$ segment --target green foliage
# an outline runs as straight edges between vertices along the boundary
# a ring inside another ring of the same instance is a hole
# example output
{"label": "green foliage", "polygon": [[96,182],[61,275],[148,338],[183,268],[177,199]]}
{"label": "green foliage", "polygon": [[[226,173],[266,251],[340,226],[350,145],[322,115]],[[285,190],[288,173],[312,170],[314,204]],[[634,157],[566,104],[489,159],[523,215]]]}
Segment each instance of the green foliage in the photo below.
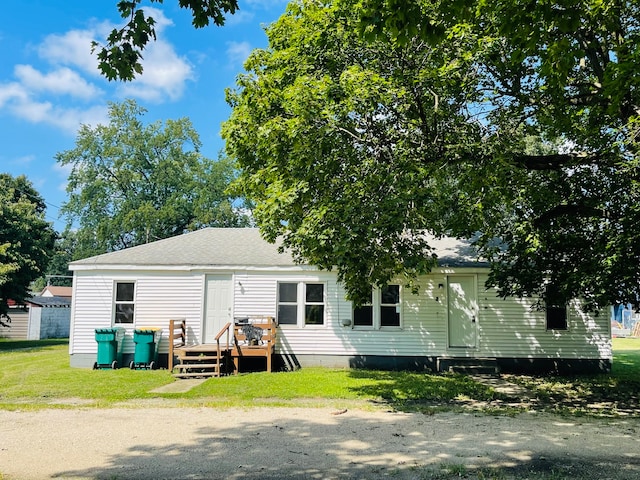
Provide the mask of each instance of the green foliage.
{"label": "green foliage", "polygon": [[350,4],[325,5],[318,2],[294,2],[280,20],[268,28],[269,49],[255,51],[245,65],[249,73],[238,78],[238,87],[227,94],[234,113],[222,128],[229,155],[237,160],[242,171],[237,187],[240,193],[256,202],[255,219],[268,240],[280,237],[298,259],[329,269],[336,268],[352,300],[362,301],[369,296],[371,284],[381,285],[398,276],[405,276],[408,283],[434,266],[434,258],[427,254],[429,247],[421,231],[441,232],[450,213],[450,195],[458,165],[439,162],[446,149],[456,154],[480,148],[480,130],[465,111],[469,97],[463,88],[474,76],[459,65],[441,64],[461,46],[453,43],[450,51],[432,51],[419,39],[404,47],[395,47],[384,41],[368,43],[356,34]]}
{"label": "green foliage", "polygon": [[0,177],[0,326],[8,326],[8,301],[12,300],[20,304],[30,296],[29,289],[30,283],[43,274],[50,260],[56,235],[52,227],[45,219],[46,206],[43,199],[24,176],[15,177],[2,173]]}
{"label": "green foliage", "polygon": [[[99,70],[109,80],[119,79],[125,81],[130,81],[143,72],[141,61],[143,59],[142,52],[150,41],[155,41],[156,37],[154,17],[146,15],[140,6],[143,0],[119,0],[117,6],[120,16],[128,21],[122,28],[112,30],[107,39],[106,45],[101,45],[97,42],[92,42],[92,51],[96,51],[99,62]],[[225,19],[225,14],[234,14],[238,7],[237,0],[179,0],[179,7],[191,10],[193,18],[192,25],[198,29],[209,25],[210,21],[219,26],[224,25]],[[149,4],[158,3],[163,4],[163,0],[149,0]]]}
{"label": "green foliage", "polygon": [[630,302],[640,306],[640,236],[640,185],[637,138],[640,89],[636,86],[640,57],[637,50],[639,7],[634,3],[590,2],[537,3],[533,2],[342,0],[318,2],[303,0],[292,2],[284,16],[268,28],[269,48],[253,52],[228,99],[233,111],[223,130],[229,154],[238,160],[243,171],[237,188],[256,203],[256,221],[269,240],[280,236],[298,259],[327,269],[336,268],[351,300],[363,301],[372,284],[383,284],[396,275],[411,281],[434,265],[423,232],[476,238],[480,254],[495,262],[490,280],[504,296],[545,295],[545,284],[551,281],[565,297],[583,297],[594,307]]}
{"label": "green foliage", "polygon": [[226,157],[216,161],[205,158],[199,153],[200,140],[188,119],[171,120],[144,125],[141,118],[146,111],[131,100],[119,104],[110,104],[110,124],[95,127],[81,126],[74,149],[58,153],[55,158],[61,165],[72,166],[67,189],[70,199],[62,206],[68,220],[68,228],[79,226],[72,239],[67,233],[68,250],[73,250],[74,259],[120,249],[180,234],[207,226],[244,226],[249,220],[234,207],[234,199],[225,193],[228,185],[235,175],[234,165]]}

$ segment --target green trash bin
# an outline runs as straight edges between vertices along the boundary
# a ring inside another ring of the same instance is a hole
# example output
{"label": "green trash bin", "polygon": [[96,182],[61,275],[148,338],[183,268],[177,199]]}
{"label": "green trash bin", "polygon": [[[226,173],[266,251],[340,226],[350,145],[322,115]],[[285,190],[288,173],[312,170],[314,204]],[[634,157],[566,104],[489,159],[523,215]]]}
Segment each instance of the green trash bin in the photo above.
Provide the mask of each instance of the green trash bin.
{"label": "green trash bin", "polygon": [[113,328],[103,328],[95,329],[95,339],[98,345],[97,356],[97,360],[94,364],[93,369],[100,369],[107,368],[116,369],[122,362],[122,344],[124,337],[125,329],[121,327],[115,327]]}
{"label": "green trash bin", "polygon": [[134,360],[129,363],[130,369],[154,369],[157,365],[158,348],[161,334],[161,329],[157,328],[142,328],[140,329],[135,329],[133,338],[135,345]]}

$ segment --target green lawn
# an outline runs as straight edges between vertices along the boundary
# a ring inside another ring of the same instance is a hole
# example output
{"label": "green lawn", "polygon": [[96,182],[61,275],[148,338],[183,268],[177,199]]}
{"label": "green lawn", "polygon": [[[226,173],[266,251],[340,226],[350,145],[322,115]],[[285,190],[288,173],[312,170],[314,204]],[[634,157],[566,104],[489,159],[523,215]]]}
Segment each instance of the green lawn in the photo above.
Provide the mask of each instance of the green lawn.
{"label": "green lawn", "polygon": [[305,368],[294,372],[254,373],[211,379],[186,393],[149,393],[153,389],[175,381],[166,370],[104,370],[76,369],[69,366],[67,342],[59,341],[21,342],[0,340],[0,409],[75,408],[79,405],[101,407],[125,404],[129,407],[149,405],[186,406],[245,406],[255,404],[277,406],[318,406],[375,408],[380,407],[429,413],[442,410],[464,410],[470,408],[505,414],[533,408],[573,415],[640,415],[638,396],[640,389],[640,339],[614,339],[614,365],[612,374],[570,377],[504,376],[510,381],[526,388],[536,405],[514,405],[514,399],[464,375],[437,375],[409,372],[312,368]]}

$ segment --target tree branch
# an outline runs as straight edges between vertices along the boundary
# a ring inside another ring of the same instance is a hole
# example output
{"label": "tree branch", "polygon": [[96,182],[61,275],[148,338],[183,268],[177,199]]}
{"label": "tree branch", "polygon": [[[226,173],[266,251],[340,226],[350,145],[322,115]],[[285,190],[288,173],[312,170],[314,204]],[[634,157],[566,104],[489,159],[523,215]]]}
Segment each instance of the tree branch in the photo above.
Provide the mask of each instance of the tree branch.
{"label": "tree branch", "polygon": [[537,228],[544,227],[544,224],[552,220],[562,217],[586,217],[607,218],[607,212],[603,209],[592,207],[587,205],[575,204],[562,204],[556,206],[549,210],[548,210],[534,220],[534,224]]}
{"label": "tree branch", "polygon": [[511,163],[516,166],[529,170],[542,171],[556,171],[566,167],[589,164],[601,163],[604,159],[600,155],[576,154],[571,153],[563,154],[536,155],[515,155],[512,159]]}

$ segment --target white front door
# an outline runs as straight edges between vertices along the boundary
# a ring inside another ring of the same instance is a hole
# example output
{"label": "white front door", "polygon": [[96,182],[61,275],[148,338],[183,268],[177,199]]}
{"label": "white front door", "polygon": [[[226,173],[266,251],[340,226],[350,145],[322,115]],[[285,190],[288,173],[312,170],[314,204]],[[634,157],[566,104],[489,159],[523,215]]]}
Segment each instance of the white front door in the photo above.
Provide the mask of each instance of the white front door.
{"label": "white front door", "polygon": [[205,296],[203,334],[203,343],[214,343],[216,336],[226,323],[232,321],[232,279],[231,275],[207,275],[205,281]]}
{"label": "white front door", "polygon": [[454,348],[472,348],[476,347],[477,341],[477,311],[476,286],[476,279],[474,275],[456,275],[448,277],[447,286],[448,322],[448,327],[449,347]]}

